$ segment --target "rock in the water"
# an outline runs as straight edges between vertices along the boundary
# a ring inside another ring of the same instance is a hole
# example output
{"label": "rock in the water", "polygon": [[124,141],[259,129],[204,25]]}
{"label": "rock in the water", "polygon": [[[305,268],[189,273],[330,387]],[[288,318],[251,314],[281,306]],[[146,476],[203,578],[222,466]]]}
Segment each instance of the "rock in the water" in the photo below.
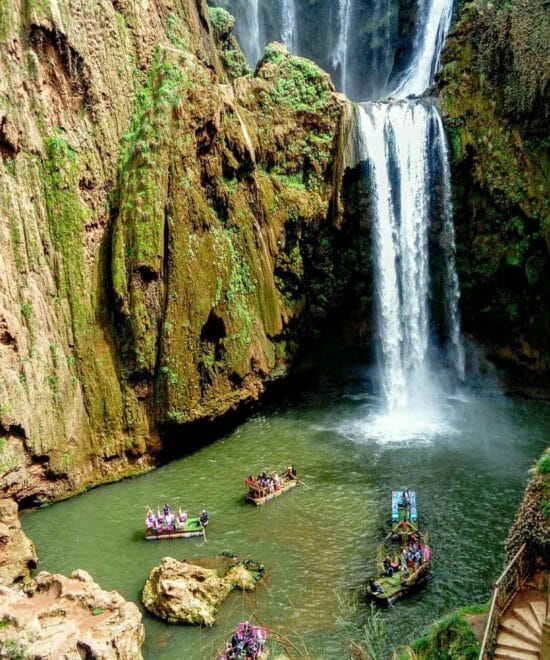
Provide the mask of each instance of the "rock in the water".
{"label": "rock in the water", "polygon": [[181,562],[166,556],[158,567],[153,568],[146,582],[142,596],[142,602],[149,611],[159,618],[170,623],[179,623],[200,624],[210,626],[214,624],[217,607],[224,601],[233,588],[249,591],[254,589],[264,569],[255,564],[247,564],[236,560],[225,570],[203,567],[187,561]]}
{"label": "rock in the water", "polygon": [[23,590],[0,586],[0,657],[11,657],[38,658],[42,660],[74,659],[84,657],[99,660],[138,660],[142,658],[141,647],[144,637],[144,628],[141,621],[142,616],[135,604],[126,601],[115,591],[103,591],[84,570],[73,571],[70,578],[60,575],[42,572]]}
{"label": "rock in the water", "polygon": [[38,561],[34,545],[26,536],[21,528],[17,512],[18,508],[16,503],[9,499],[0,500],[0,585],[8,586],[17,581],[29,579],[30,569],[36,567]]}

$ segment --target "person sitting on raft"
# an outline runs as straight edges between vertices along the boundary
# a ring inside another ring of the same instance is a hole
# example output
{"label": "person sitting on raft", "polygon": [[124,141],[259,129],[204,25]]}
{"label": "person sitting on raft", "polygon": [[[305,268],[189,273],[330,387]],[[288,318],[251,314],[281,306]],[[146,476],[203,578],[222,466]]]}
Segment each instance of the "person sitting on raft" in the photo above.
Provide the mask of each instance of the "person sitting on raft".
{"label": "person sitting on raft", "polygon": [[297,472],[294,466],[292,464],[287,467],[287,470],[285,474],[285,479],[290,480],[296,480],[297,478]]}
{"label": "person sitting on raft", "polygon": [[384,592],[383,588],[378,584],[377,584],[375,580],[371,580],[369,587],[371,591],[373,594],[382,593]]}
{"label": "person sitting on raft", "polygon": [[208,526],[209,522],[209,517],[207,512],[204,508],[199,516],[199,520],[202,527],[205,528]]}
{"label": "person sitting on raft", "polygon": [[156,527],[157,523],[157,518],[153,511],[149,508],[146,517],[146,528],[148,529],[152,529]]}

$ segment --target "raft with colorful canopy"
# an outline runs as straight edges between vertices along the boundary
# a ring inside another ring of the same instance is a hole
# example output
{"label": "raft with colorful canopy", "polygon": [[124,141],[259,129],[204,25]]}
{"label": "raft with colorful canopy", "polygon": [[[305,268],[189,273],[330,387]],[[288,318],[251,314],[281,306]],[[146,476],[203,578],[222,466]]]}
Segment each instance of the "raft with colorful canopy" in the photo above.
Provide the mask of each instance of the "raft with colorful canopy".
{"label": "raft with colorful canopy", "polygon": [[146,527],[146,532],[145,536],[146,540],[157,540],[185,538],[205,536],[205,531],[208,524],[208,515],[204,510],[198,517],[189,517],[188,514],[180,509],[177,515],[172,513],[170,505],[165,505],[162,514],[158,508],[156,513],[149,509],[147,513],[145,521]]}
{"label": "raft with colorful canopy", "polygon": [[408,520],[412,522],[417,522],[417,513],[416,492],[406,489],[402,490],[392,491],[392,501],[391,506],[392,522],[397,522],[403,520]]}

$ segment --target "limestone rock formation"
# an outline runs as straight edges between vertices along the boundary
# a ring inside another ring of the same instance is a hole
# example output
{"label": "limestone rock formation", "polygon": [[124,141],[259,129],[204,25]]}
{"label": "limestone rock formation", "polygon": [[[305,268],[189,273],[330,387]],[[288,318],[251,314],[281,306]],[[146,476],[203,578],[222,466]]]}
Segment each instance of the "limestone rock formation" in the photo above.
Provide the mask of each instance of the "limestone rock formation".
{"label": "limestone rock formation", "polygon": [[222,415],[241,403],[257,398],[267,382],[283,374],[299,348],[310,318],[322,318],[338,298],[347,269],[337,267],[342,253],[333,238],[343,234],[336,167],[342,125],[349,106],[334,92],[328,77],[308,61],[291,57],[279,47],[270,47],[255,77],[251,74],[230,32],[232,21],[223,15],[213,28],[204,0],[148,3],[68,0],[35,3],[13,0],[4,7],[0,27],[0,213],[6,220],[0,228],[0,450],[0,490],[19,501],[44,501],[151,467],[160,449],[159,430]]}
{"label": "limestone rock formation", "polygon": [[181,562],[166,556],[158,567],[153,568],[145,584],[142,596],[142,602],[149,611],[159,618],[170,623],[178,623],[199,624],[209,626],[214,625],[217,608],[227,597],[231,590],[235,588],[245,591],[254,590],[264,571],[256,565],[247,565],[238,561],[230,562],[226,570],[204,567],[188,561]]}
{"label": "limestone rock formation", "polygon": [[22,590],[0,587],[0,656],[5,657],[28,657],[52,660],[86,657],[102,660],[136,660],[142,658],[141,647],[144,637],[144,630],[141,620],[141,614],[135,604],[127,602],[116,592],[104,592],[85,571],[77,570],[69,577],[41,572],[32,583]]}
{"label": "limestone rock formation", "polygon": [[29,578],[31,569],[36,567],[38,560],[34,546],[24,533],[21,527],[17,512],[18,508],[16,503],[9,499],[0,500],[0,585],[8,586],[17,581],[25,581]]}

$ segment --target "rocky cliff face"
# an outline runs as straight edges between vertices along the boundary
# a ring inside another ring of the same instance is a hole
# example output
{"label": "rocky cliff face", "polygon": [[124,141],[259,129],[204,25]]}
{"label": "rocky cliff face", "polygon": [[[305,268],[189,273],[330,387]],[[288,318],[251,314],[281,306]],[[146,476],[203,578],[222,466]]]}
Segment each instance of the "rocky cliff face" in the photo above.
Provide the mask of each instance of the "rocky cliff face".
{"label": "rocky cliff face", "polygon": [[444,69],[440,77],[440,97],[452,148],[456,225],[464,327],[478,341],[486,343],[490,357],[508,370],[513,384],[531,387],[547,387],[550,370],[550,301],[548,294],[550,283],[550,164],[547,126],[550,114],[549,70],[550,18],[542,0],[518,0],[514,3],[481,1],[464,5],[443,54]]}
{"label": "rocky cliff face", "polygon": [[333,91],[329,78],[309,62],[291,57],[273,45],[252,77],[230,33],[230,18],[217,10],[214,29],[204,0],[138,3],[125,0],[90,2],[2,0],[0,7],[0,210],[0,451],[1,489],[21,502],[55,498],[94,483],[148,468],[159,449],[158,428],[221,415],[241,402],[258,396],[267,381],[283,373],[299,346],[306,318],[321,318],[337,297],[340,285],[334,270],[339,257],[334,238],[342,231],[336,163],[347,106]]}

